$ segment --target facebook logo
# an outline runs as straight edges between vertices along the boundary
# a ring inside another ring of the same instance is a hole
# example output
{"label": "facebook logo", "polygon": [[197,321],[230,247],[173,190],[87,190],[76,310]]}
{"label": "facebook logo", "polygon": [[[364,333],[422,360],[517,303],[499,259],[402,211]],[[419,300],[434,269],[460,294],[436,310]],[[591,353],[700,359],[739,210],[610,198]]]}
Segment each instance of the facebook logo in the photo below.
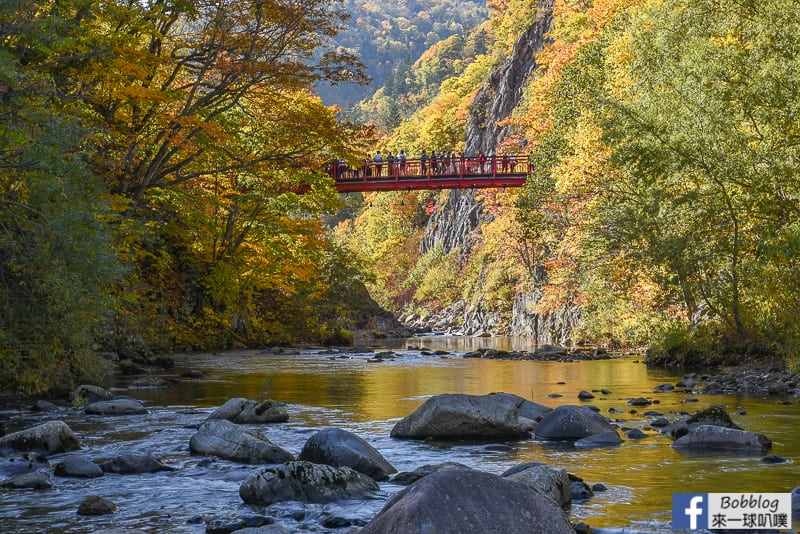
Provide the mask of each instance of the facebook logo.
{"label": "facebook logo", "polygon": [[672,529],[687,529],[691,530],[708,528],[708,494],[700,493],[676,493],[672,495]]}

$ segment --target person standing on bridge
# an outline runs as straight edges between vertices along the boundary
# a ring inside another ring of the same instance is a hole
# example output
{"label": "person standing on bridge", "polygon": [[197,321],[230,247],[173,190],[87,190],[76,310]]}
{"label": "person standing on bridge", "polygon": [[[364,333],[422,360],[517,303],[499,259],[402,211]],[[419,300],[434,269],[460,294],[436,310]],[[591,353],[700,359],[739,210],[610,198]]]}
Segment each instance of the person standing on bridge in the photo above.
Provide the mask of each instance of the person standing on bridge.
{"label": "person standing on bridge", "polygon": [[425,175],[427,174],[427,163],[428,157],[425,149],[423,149],[421,154],[420,157],[420,174],[424,176]]}
{"label": "person standing on bridge", "polygon": [[405,175],[406,169],[406,161],[407,157],[405,152],[402,148],[398,153],[397,157],[399,168],[400,175]]}
{"label": "person standing on bridge", "polygon": [[484,174],[485,172],[485,163],[486,159],[485,154],[481,151],[480,150],[478,157],[478,164],[480,172],[480,174]]}
{"label": "person standing on bridge", "polygon": [[395,172],[395,165],[396,159],[392,152],[388,150],[386,159],[387,161],[387,175],[394,178]]}
{"label": "person standing on bridge", "polygon": [[380,177],[382,173],[382,163],[383,159],[382,155],[380,151],[377,151],[373,158],[373,162],[375,162],[376,174],[377,177]]}

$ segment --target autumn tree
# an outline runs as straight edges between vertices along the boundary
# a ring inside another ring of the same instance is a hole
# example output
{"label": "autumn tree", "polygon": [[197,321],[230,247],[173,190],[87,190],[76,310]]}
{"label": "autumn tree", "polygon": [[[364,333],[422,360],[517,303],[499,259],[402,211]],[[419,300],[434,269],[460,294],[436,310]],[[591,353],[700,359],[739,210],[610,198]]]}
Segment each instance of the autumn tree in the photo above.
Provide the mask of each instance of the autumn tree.
{"label": "autumn tree", "polygon": [[756,3],[681,2],[676,5],[650,4],[612,46],[625,45],[624,58],[609,85],[607,135],[628,178],[624,189],[635,195],[617,196],[621,202],[609,212],[626,216],[615,226],[624,241],[648,240],[643,259],[669,270],[680,289],[688,314],[702,313],[721,324],[721,334],[730,346],[763,342],[765,332],[796,331],[783,314],[797,305],[785,296],[793,294],[798,283],[795,273],[797,202],[797,141],[792,118],[798,111],[797,54],[800,19],[779,0]]}
{"label": "autumn tree", "polygon": [[82,142],[87,133],[77,117],[79,109],[62,103],[49,78],[28,65],[52,62],[66,47],[65,20],[39,20],[35,2],[9,2],[0,3],[0,391],[38,393],[57,387],[67,387],[72,380],[97,378],[103,362],[95,353],[95,341],[112,309],[109,288],[121,275],[102,214],[109,208],[102,181],[85,163],[91,153]]}
{"label": "autumn tree", "polygon": [[[335,83],[364,80],[357,61],[350,54],[324,49],[346,16],[336,0],[311,2],[246,0],[226,2],[99,2],[91,1],[3,3],[0,97],[16,105],[3,133],[11,148],[2,156],[19,159],[43,124],[64,136],[40,137],[38,150],[48,141],[52,160],[64,162],[39,174],[51,187],[66,184],[85,195],[85,205],[73,194],[63,207],[67,212],[87,208],[113,237],[115,249],[103,266],[112,266],[114,252],[127,267],[127,277],[113,289],[114,320],[105,325],[106,338],[133,342],[134,347],[103,343],[123,359],[180,341],[185,347],[201,347],[220,333],[220,346],[259,339],[259,311],[280,299],[315,298],[315,285],[326,285],[317,272],[325,267],[323,230],[316,217],[336,203],[322,164],[333,157],[354,158],[355,130],[343,124],[309,90],[321,78]],[[37,214],[38,207],[21,206],[21,213]],[[98,284],[109,290],[110,281],[95,277]],[[110,251],[98,245],[96,256]],[[48,122],[34,115],[40,109]]]}

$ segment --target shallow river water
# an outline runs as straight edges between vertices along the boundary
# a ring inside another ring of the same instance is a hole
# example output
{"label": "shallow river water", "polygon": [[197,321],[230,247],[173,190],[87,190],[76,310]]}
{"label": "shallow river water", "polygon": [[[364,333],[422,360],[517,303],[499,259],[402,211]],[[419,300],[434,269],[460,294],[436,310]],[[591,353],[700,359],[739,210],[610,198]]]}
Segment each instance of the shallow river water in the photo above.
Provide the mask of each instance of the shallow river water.
{"label": "shallow river water", "polygon": [[[181,379],[175,386],[164,389],[126,389],[133,377],[120,377],[112,385],[122,394],[144,400],[149,411],[146,416],[105,417],[84,415],[76,408],[55,415],[10,411],[0,413],[9,432],[54,418],[63,419],[78,434],[87,457],[99,462],[124,452],[152,453],[177,470],[143,475],[107,475],[98,479],[54,478],[55,489],[40,491],[0,491],[0,532],[90,532],[112,527],[134,528],[146,532],[205,532],[205,525],[188,522],[199,516],[226,518],[256,514],[270,515],[291,531],[344,532],[349,530],[323,527],[334,519],[341,523],[363,524],[381,509],[387,498],[402,487],[382,482],[381,493],[370,499],[321,505],[284,504],[267,507],[243,504],[238,494],[239,484],[258,468],[219,460],[209,462],[188,452],[188,442],[198,426],[216,408],[232,397],[279,400],[289,404],[290,420],[286,423],[255,427],[276,444],[296,454],[314,431],[331,425],[351,431],[368,440],[399,471],[411,471],[420,465],[453,461],[498,474],[521,462],[538,461],[565,468],[591,484],[601,482],[609,489],[586,501],[573,504],[569,512],[573,521],[581,520],[594,527],[625,527],[644,532],[670,531],[672,492],[787,492],[800,484],[800,404],[794,398],[789,405],[777,404],[775,398],[689,395],[681,393],[653,393],[654,386],[680,380],[680,373],[649,369],[634,357],[569,363],[462,359],[463,352],[488,343],[497,348],[499,341],[433,337],[397,342],[396,359],[369,364],[370,353],[328,354],[309,349],[298,355],[274,355],[259,351],[176,355],[177,366],[162,376],[175,379],[188,370],[206,371],[208,378],[200,380]],[[435,443],[390,439],[391,427],[432,395],[447,393],[485,394],[500,391],[513,393],[546,405],[579,404],[578,391],[610,389],[611,393],[588,401],[621,426],[641,428],[650,436],[642,440],[626,440],[619,447],[583,450],[564,443],[547,443],[532,439],[507,443],[513,447],[492,447],[485,443]],[[717,404],[723,405],[742,428],[767,434],[774,442],[772,452],[789,460],[775,465],[760,463],[761,455],[696,455],[680,453],[670,447],[671,440],[648,428],[643,412],[653,409],[670,418]],[[114,502],[119,510],[113,515],[89,518],[76,515],[77,506],[86,495],[102,495]],[[660,402],[632,414],[628,399],[644,396]],[[418,350],[406,350],[407,344],[452,351],[447,357],[424,355]],[[525,348],[507,340],[501,348]],[[49,458],[54,466],[64,455]]]}

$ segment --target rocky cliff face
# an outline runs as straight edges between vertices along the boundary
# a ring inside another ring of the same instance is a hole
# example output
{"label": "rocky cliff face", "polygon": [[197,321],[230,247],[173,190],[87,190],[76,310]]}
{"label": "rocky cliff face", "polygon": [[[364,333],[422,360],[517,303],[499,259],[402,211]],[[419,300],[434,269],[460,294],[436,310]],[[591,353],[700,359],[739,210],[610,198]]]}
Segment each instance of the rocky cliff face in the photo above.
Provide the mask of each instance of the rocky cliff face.
{"label": "rocky cliff face", "polygon": [[[509,133],[508,126],[500,124],[520,102],[524,85],[536,67],[535,54],[545,46],[545,35],[549,30],[552,22],[553,0],[541,0],[539,6],[542,16],[517,40],[508,59],[494,68],[484,86],[476,95],[468,119],[465,144],[467,154],[494,154],[497,144]],[[485,309],[481,301],[468,305],[456,303],[432,317],[424,318],[416,317],[407,323],[417,328],[449,331],[471,335],[482,332],[502,333],[530,337],[541,343],[568,343],[571,330],[580,316],[577,310],[565,310],[558,314],[542,316],[531,311],[540,297],[540,292],[535,288],[529,292],[517,295],[511,309],[511,321],[502,317],[500,312]],[[465,260],[481,224],[489,220],[473,190],[452,190],[447,201],[431,218],[420,246],[422,254],[440,245],[446,253],[461,246],[461,260]],[[500,324],[510,325],[504,332],[497,331]]]}
{"label": "rocky cliff face", "polygon": [[481,151],[488,155],[494,154],[496,145],[508,132],[508,126],[499,126],[499,122],[508,117],[520,101],[524,85],[536,66],[535,53],[541,50],[545,44],[545,34],[549,31],[553,17],[553,0],[540,0],[539,7],[542,16],[518,39],[513,47],[511,55],[506,61],[492,70],[487,81],[474,99],[467,123],[465,144],[466,154],[476,154]]}
{"label": "rocky cliff face", "polygon": [[484,220],[482,205],[475,197],[475,190],[451,190],[446,203],[442,206],[431,216],[420,244],[420,252],[424,253],[440,246],[446,254],[460,246],[464,255],[471,249],[473,233]]}

